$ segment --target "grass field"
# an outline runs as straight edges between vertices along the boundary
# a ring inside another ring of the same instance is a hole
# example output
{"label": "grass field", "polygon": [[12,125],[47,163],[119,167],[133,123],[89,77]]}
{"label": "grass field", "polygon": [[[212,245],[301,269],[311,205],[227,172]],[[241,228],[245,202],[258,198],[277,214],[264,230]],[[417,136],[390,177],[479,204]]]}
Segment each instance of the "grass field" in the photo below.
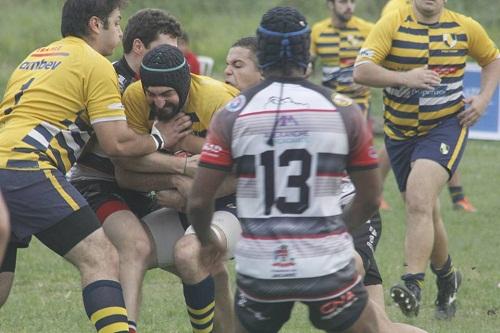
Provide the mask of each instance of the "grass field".
{"label": "grass field", "polygon": [[[500,324],[500,290],[497,286],[500,281],[500,261],[497,256],[500,245],[498,226],[500,207],[498,197],[500,183],[498,167],[500,144],[494,142],[470,141],[461,167],[465,189],[479,210],[477,214],[465,214],[451,210],[451,204],[447,193],[442,194],[443,215],[449,232],[451,253],[457,266],[463,271],[464,283],[459,295],[459,310],[456,318],[450,322],[440,322],[433,319],[433,302],[435,295],[435,288],[432,276],[429,272],[424,293],[424,302],[418,319],[410,321],[433,333],[498,333]],[[0,311],[0,333],[39,332],[92,332],[92,327],[84,315],[77,271],[35,240],[29,249],[20,251],[15,285],[7,303]],[[139,325],[142,332],[189,333],[188,319],[183,306],[181,285],[176,278],[161,270],[153,270],[148,273],[145,284],[142,316]],[[404,224],[403,209],[392,175],[386,185],[385,196],[392,205],[393,211],[383,213],[383,233],[377,253],[377,257],[386,289],[396,282],[402,273]],[[294,333],[317,332],[309,327],[304,307],[298,306],[283,332]],[[389,315],[395,320],[407,321],[387,299]]]}
{"label": "grass field", "polygon": [[[448,193],[442,194],[442,208],[450,239],[450,247],[455,263],[463,271],[464,281],[459,296],[459,307],[457,318],[450,322],[439,322],[433,319],[433,306],[435,288],[432,276],[429,272],[424,293],[424,304],[418,319],[409,321],[433,333],[500,333],[500,260],[498,256],[500,245],[500,205],[498,195],[500,191],[500,142],[470,141],[461,168],[466,192],[480,211],[474,215],[452,211]],[[75,269],[34,240],[29,249],[19,251],[17,274],[12,294],[6,305],[0,309],[0,333],[47,332],[92,332],[93,328],[84,314],[78,275]],[[286,0],[231,0],[221,1],[167,0],[134,0],[124,12],[125,19],[138,8],[149,7],[165,8],[177,16],[190,33],[194,50],[216,58],[216,75],[220,76],[227,48],[239,37],[252,34],[263,11],[277,4],[292,4],[302,9],[311,22],[324,17],[324,1]],[[0,0],[3,15],[0,23],[0,94],[4,89],[7,79],[13,69],[29,51],[59,37],[59,13],[63,0]],[[181,286],[176,278],[161,270],[154,270],[148,273],[144,288],[144,302],[139,328],[141,332],[189,333],[188,318],[184,309]],[[385,196],[392,206],[392,211],[383,213],[384,229],[377,253],[377,257],[386,289],[396,282],[403,271],[403,256],[404,218],[403,207],[391,175],[385,187]],[[451,7],[474,17],[484,24],[497,44],[500,39],[499,0],[453,0],[448,3]],[[283,332],[294,333],[319,332],[310,328],[304,308],[299,305]],[[358,0],[360,16],[375,20],[384,0]],[[387,299],[387,309],[391,318],[398,321],[407,321]]]}

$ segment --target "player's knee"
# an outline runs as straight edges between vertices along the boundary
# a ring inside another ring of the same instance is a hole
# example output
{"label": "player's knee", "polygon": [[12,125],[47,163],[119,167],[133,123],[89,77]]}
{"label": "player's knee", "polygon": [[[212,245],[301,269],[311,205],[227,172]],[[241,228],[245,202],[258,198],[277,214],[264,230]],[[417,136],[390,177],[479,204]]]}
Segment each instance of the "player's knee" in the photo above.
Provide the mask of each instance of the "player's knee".
{"label": "player's knee", "polygon": [[152,245],[149,239],[144,237],[140,237],[134,241],[128,242],[122,245],[119,251],[120,260],[123,260],[137,262],[143,262],[147,260],[153,250]]}
{"label": "player's knee", "polygon": [[429,207],[428,204],[424,203],[418,196],[413,196],[411,195],[406,197],[406,208],[407,214],[414,215],[425,215],[432,214],[432,207]]}
{"label": "player's knee", "polygon": [[193,265],[197,265],[199,260],[199,256],[200,244],[197,238],[194,234],[184,235],[181,239],[179,239],[175,245],[174,252],[174,262],[176,267],[180,268]]}

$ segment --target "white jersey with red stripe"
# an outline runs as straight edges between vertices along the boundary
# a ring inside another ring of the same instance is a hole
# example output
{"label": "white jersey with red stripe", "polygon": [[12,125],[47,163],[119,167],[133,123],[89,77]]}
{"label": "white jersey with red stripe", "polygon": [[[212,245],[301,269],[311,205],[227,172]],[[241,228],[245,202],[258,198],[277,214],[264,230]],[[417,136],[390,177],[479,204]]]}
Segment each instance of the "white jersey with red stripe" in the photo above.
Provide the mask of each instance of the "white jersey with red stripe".
{"label": "white jersey with red stripe", "polygon": [[[341,218],[341,184],[345,171],[374,167],[377,163],[372,144],[372,136],[357,106],[345,97],[335,97],[330,90],[312,84],[305,80],[289,80],[281,82],[266,81],[236,98],[214,117],[202,155],[200,166],[230,170],[235,163],[238,178],[237,197],[238,216],[242,222],[243,234],[236,250],[236,269],[239,275],[238,284],[240,290],[261,300],[273,293],[271,284],[255,287],[252,280],[300,281],[307,286],[306,291],[297,290],[291,299],[310,299],[311,286],[316,278],[334,274],[352,263],[354,249],[353,242]],[[337,288],[326,281],[320,283],[314,288],[315,300]],[[281,299],[290,297],[276,295]]]}

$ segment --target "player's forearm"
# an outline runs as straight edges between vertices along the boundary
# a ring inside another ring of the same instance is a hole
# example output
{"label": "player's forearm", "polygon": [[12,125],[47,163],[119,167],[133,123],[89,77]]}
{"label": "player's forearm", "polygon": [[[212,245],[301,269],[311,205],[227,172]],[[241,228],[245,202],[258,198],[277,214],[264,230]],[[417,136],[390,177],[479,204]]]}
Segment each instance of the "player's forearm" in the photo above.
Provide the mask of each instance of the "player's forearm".
{"label": "player's forearm", "polygon": [[380,175],[380,171],[377,167],[372,169],[353,171],[348,171],[353,184],[356,189],[356,193],[352,201],[344,208],[343,215],[344,220],[350,231],[365,222],[373,216],[379,206],[382,192],[382,184]]}
{"label": "player's forearm", "polygon": [[359,226],[364,223],[372,217],[375,213],[379,205],[379,201],[374,198],[370,200],[363,200],[356,194],[353,200],[344,208],[343,213],[343,218],[349,230],[351,231],[355,229]]}
{"label": "player's forearm", "polygon": [[480,95],[483,100],[487,103],[490,101],[500,81],[500,58],[483,67],[481,74],[481,88]]}
{"label": "player's forearm", "polygon": [[177,147],[175,148],[182,150],[183,150],[192,154],[200,154],[205,140],[204,138],[195,136],[193,135],[189,135],[182,139],[181,141]]}
{"label": "player's forearm", "polygon": [[183,174],[186,163],[186,159],[183,157],[178,157],[158,152],[154,152],[154,153],[139,157],[123,158],[114,158],[113,163],[126,170],[144,173],[166,173]]}
{"label": "player's forearm", "polygon": [[355,82],[362,85],[379,88],[403,86],[408,86],[405,78],[405,72],[401,72],[393,71],[386,69],[381,66],[371,62],[366,62],[355,66],[353,76]]}
{"label": "player's forearm", "polygon": [[188,201],[188,207],[187,211],[189,223],[192,225],[200,242],[202,246],[208,244],[209,242],[211,230],[211,222],[213,214],[213,200],[207,200],[199,196],[191,196]]}
{"label": "player's forearm", "polygon": [[175,175],[169,174],[161,173],[143,173],[127,170],[116,166],[115,171],[115,178],[119,186],[123,188],[144,192],[164,190],[174,188],[172,180]]}
{"label": "player's forearm", "polygon": [[218,189],[216,193],[216,198],[219,198],[227,196],[236,192],[237,180],[237,179],[234,174],[231,174],[227,175],[222,183]]}
{"label": "player's forearm", "polygon": [[109,157],[125,157],[142,156],[156,151],[158,147],[157,141],[150,134],[138,134],[129,128],[125,120],[121,120],[117,121],[110,121],[100,122],[93,124],[98,141],[100,146]]}

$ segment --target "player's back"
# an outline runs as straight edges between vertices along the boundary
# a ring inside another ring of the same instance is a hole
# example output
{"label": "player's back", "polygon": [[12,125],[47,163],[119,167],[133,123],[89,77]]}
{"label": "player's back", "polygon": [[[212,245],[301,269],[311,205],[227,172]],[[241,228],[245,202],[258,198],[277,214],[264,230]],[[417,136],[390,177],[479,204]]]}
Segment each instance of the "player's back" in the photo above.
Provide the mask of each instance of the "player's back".
{"label": "player's back", "polygon": [[[92,121],[114,116],[119,117],[123,116],[117,84],[112,81],[117,76],[109,76],[109,73],[114,73],[111,64],[80,38],[68,37],[34,51],[16,68],[9,81],[4,98],[0,106],[0,168],[31,169],[57,168],[63,172],[67,171],[75,161],[89,137]],[[104,81],[105,85],[98,86]]]}
{"label": "player's back", "polygon": [[[336,279],[329,281],[325,277],[347,268],[352,259],[353,248],[352,241],[341,218],[340,196],[341,192],[340,181],[351,164],[350,153],[353,145],[352,122],[348,118],[355,114],[356,119],[363,121],[361,113],[352,106],[352,101],[344,97],[348,107],[337,107],[332,100],[332,92],[303,80],[290,80],[282,82],[266,81],[245,93],[226,107],[227,117],[233,119],[231,138],[231,154],[236,163],[238,179],[237,197],[238,215],[242,223],[243,233],[236,252],[239,289],[259,299],[270,297],[274,299],[310,299],[335,289],[347,282]],[[302,288],[295,288],[298,280]]]}

